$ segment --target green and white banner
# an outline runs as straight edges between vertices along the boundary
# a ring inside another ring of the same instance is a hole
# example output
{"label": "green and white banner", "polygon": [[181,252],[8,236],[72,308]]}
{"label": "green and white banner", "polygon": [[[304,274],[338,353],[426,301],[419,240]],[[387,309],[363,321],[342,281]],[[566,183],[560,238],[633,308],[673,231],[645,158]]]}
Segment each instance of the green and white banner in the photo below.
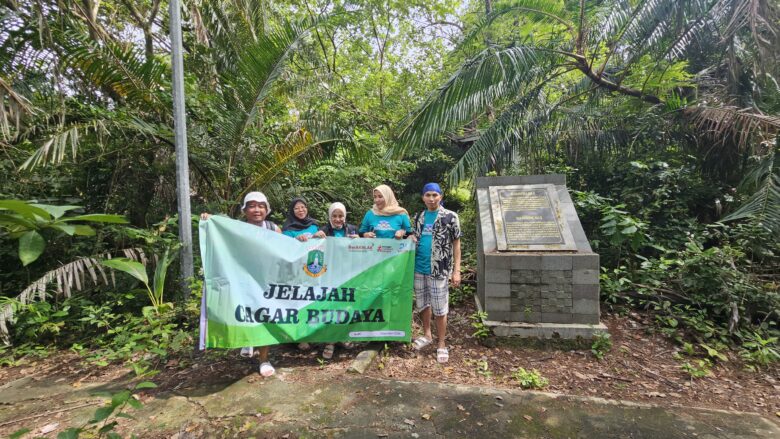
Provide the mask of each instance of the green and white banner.
{"label": "green and white banner", "polygon": [[201,347],[234,348],[306,341],[312,342],[361,341],[384,340],[410,341],[411,335],[414,258],[414,245],[410,240],[329,238],[302,242],[257,226],[223,217],[213,216],[200,223],[200,245],[205,277],[205,289],[202,304]]}

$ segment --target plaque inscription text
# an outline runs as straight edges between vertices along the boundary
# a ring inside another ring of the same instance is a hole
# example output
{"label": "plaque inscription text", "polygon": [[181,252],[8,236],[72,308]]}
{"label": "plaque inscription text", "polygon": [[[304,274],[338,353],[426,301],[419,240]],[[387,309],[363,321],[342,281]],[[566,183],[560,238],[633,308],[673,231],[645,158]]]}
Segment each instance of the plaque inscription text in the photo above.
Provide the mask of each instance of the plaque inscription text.
{"label": "plaque inscription text", "polygon": [[565,241],[560,228],[558,219],[554,210],[547,190],[542,188],[528,189],[501,189],[497,190],[501,212],[503,218],[504,234],[507,245],[535,245],[564,244]]}

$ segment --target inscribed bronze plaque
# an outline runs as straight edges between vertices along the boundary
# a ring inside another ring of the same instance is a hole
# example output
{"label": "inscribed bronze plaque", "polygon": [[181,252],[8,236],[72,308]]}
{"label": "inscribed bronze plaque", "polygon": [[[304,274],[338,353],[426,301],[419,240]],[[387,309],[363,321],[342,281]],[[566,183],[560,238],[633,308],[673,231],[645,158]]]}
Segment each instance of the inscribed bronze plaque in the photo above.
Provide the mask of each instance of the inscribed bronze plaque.
{"label": "inscribed bronze plaque", "polygon": [[490,198],[497,240],[497,249],[507,251],[576,250],[576,245],[566,222],[562,217],[559,199],[554,185],[548,184],[528,185],[490,187]]}

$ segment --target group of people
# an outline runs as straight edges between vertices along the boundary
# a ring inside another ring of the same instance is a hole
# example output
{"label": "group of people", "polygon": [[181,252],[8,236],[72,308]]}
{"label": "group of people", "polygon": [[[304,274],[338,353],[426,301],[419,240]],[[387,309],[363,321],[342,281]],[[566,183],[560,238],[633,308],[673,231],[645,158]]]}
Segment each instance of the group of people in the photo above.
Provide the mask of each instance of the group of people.
{"label": "group of people", "polygon": [[[329,206],[327,223],[321,226],[309,215],[308,204],[303,198],[294,198],[289,205],[286,219],[281,228],[267,218],[272,210],[266,196],[260,192],[250,192],[245,196],[242,207],[246,222],[303,241],[311,239],[328,237],[410,239],[417,243],[414,280],[415,307],[422,320],[423,334],[414,340],[413,347],[419,351],[433,343],[431,322],[435,322],[438,338],[436,358],[439,363],[446,363],[450,357],[445,342],[449,297],[449,280],[455,288],[460,285],[461,250],[460,245],[461,230],[457,214],[444,208],[442,191],[438,183],[428,183],[422,188],[421,197],[425,207],[412,220],[407,210],[400,206],[391,188],[386,185],[380,185],[373,189],[373,207],[367,211],[358,227],[347,222],[347,211],[343,203],[335,202]],[[276,373],[268,358],[269,345],[254,349],[249,347],[241,349],[242,355],[250,357],[257,351],[260,361],[259,373],[264,376],[270,376]],[[323,357],[329,360],[334,355],[335,344],[329,343],[324,346]],[[298,346],[302,349],[309,349],[308,343],[302,343]],[[210,215],[203,212],[200,219],[207,220]]]}

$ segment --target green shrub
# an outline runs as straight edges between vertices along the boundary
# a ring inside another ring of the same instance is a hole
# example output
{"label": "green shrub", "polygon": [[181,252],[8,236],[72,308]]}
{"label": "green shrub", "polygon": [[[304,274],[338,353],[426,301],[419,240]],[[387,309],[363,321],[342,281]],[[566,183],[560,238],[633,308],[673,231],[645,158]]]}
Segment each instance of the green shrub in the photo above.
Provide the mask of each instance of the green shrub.
{"label": "green shrub", "polygon": [[549,382],[535,369],[529,371],[521,367],[512,373],[512,378],[516,380],[522,389],[541,389],[547,386]]}
{"label": "green shrub", "polygon": [[487,312],[475,312],[469,317],[472,321],[471,325],[475,330],[472,335],[478,339],[483,339],[487,338],[490,334],[490,328],[484,324],[483,320],[487,318]]}
{"label": "green shrub", "polygon": [[595,334],[591,347],[591,351],[598,360],[602,360],[606,354],[606,353],[610,351],[612,347],[612,343],[610,333],[600,331]]}

